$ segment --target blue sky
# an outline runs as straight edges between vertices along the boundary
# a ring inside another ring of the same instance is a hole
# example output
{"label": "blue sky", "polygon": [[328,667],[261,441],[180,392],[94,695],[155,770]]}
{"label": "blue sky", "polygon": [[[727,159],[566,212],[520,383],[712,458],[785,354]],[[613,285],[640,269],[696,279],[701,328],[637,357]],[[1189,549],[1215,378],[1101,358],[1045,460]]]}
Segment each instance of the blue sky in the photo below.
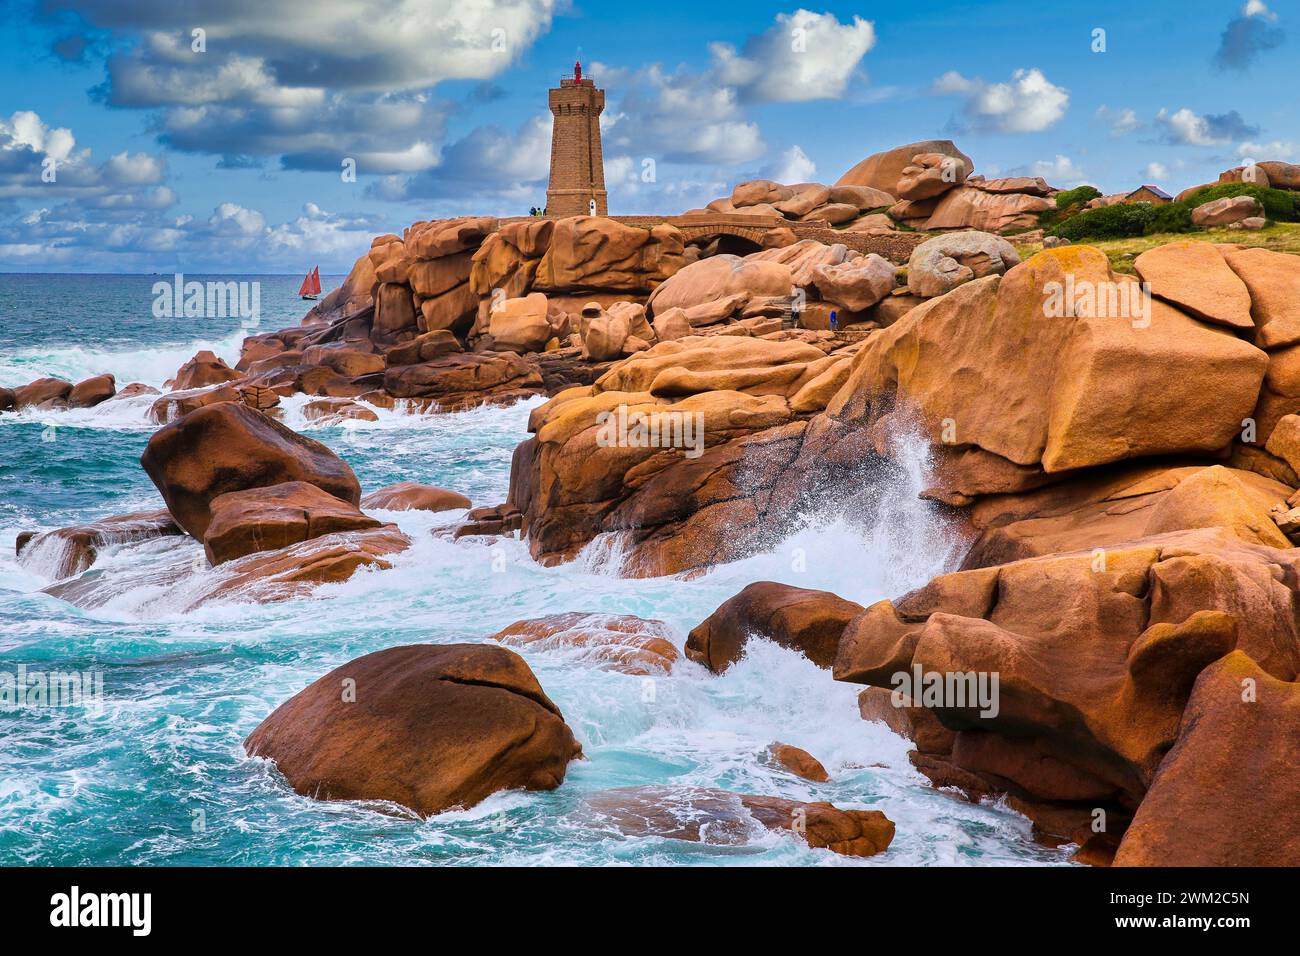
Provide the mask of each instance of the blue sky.
{"label": "blue sky", "polygon": [[[517,215],[544,200],[550,133],[545,91],[579,57],[607,93],[604,139],[611,213],[682,212],[755,177],[832,182],[867,154],[921,138],[953,138],[985,175],[1035,174],[1062,188],[1090,181],[1109,193],[1150,181],[1176,193],[1247,159],[1300,161],[1300,85],[1295,82],[1300,6],[1295,0],[1155,0],[1077,4],[1009,2],[814,4],[477,0],[0,0],[0,271],[116,272],[345,270],[376,233],[397,231],[414,220],[472,212]],[[356,162],[355,182],[340,175],[345,157]]]}

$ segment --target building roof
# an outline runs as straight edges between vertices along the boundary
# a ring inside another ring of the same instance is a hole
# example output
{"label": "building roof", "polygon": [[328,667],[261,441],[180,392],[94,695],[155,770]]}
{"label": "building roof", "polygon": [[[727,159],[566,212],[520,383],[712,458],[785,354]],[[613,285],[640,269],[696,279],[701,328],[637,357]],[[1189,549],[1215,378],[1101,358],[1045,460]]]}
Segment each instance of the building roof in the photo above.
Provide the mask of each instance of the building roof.
{"label": "building roof", "polygon": [[1158,186],[1148,184],[1144,184],[1126,195],[1131,196],[1135,193],[1145,189],[1163,199],[1172,199],[1173,197]]}

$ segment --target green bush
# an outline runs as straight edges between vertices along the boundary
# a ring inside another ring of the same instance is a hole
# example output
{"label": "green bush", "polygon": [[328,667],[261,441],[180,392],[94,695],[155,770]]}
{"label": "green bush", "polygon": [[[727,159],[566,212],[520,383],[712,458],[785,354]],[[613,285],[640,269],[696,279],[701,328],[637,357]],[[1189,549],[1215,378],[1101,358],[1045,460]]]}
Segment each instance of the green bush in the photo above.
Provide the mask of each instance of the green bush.
{"label": "green bush", "polygon": [[1061,237],[1074,242],[1090,239],[1112,239],[1142,236],[1155,216],[1155,207],[1149,204],[1117,204],[1084,210],[1052,228],[1048,234]]}
{"label": "green bush", "polygon": [[1184,203],[1170,203],[1162,205],[1154,206],[1152,218],[1145,228],[1145,234],[1188,232],[1194,228],[1191,218],[1191,207]]}
{"label": "green bush", "polygon": [[1083,185],[1072,189],[1058,192],[1055,197],[1056,208],[1063,210],[1075,206],[1083,206],[1089,201],[1102,195],[1098,189],[1090,185]]}
{"label": "green bush", "polygon": [[1265,218],[1277,221],[1296,221],[1298,217],[1296,195],[1289,191],[1240,182],[1231,182],[1212,185],[1196,191],[1183,200],[1179,205],[1184,205],[1190,210],[1205,203],[1222,198],[1246,195],[1257,199],[1263,206]]}
{"label": "green bush", "polygon": [[[1197,206],[1221,198],[1247,195],[1257,199],[1263,207],[1265,218],[1270,222],[1288,222],[1300,220],[1300,198],[1288,191],[1237,182],[1216,184],[1196,191],[1181,201],[1157,205],[1141,203],[1116,205],[1084,210],[1068,216],[1054,210],[1044,215],[1044,226],[1051,226],[1047,232],[1073,241],[1124,238],[1161,233],[1180,233],[1194,229],[1190,214]],[[1054,211],[1060,221],[1053,226],[1049,217]],[[1066,192],[1057,195],[1058,204]]]}
{"label": "green bush", "polygon": [[1085,185],[1057,193],[1055,199],[1055,207],[1047,210],[1039,215],[1038,224],[1041,228],[1048,230],[1080,212],[1088,201],[1101,195],[1100,191],[1094,187]]}

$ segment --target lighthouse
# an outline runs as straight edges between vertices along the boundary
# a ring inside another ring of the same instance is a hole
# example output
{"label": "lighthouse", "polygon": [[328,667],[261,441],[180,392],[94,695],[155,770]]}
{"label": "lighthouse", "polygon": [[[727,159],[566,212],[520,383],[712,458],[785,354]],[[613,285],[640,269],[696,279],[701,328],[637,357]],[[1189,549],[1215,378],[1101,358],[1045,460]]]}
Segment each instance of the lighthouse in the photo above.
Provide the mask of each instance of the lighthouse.
{"label": "lighthouse", "polygon": [[559,87],[549,89],[549,107],[554,117],[551,153],[550,178],[547,193],[547,214],[556,217],[596,214],[608,215],[607,194],[605,187],[599,118],[605,106],[604,90],[597,89],[592,78],[583,76],[581,63],[576,61],[572,75],[562,77]]}

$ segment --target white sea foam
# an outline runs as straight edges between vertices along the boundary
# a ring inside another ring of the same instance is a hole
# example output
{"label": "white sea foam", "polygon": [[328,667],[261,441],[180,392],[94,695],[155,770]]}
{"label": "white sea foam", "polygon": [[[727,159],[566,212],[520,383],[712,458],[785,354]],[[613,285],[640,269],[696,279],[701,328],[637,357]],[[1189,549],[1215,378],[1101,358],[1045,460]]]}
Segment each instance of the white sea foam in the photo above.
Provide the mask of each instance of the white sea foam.
{"label": "white sea foam", "polygon": [[41,377],[55,377],[74,382],[103,373],[113,373],[119,386],[138,381],[158,388],[198,351],[211,350],[232,365],[238,360],[240,346],[247,333],[242,329],[220,339],[198,339],[185,343],[150,349],[97,349],[91,344],[17,349],[0,356],[0,387],[17,387]]}
{"label": "white sea foam", "polygon": [[[140,773],[165,773],[169,787],[209,813],[223,835],[205,843],[169,833],[150,835],[126,804],[111,816],[127,848],[100,862],[239,862],[232,847],[249,847],[258,862],[645,863],[662,862],[854,865],[1062,862],[1064,854],[1032,845],[1027,820],[999,807],[975,806],[934,790],[909,764],[906,741],[858,716],[856,686],[838,683],[799,654],[762,640],[753,640],[744,659],[719,677],[684,659],[647,694],[645,680],[600,668],[564,650],[520,649],[582,743],[588,759],[571,765],[564,786],[551,793],[499,794],[475,808],[420,821],[373,804],[323,804],[293,794],[266,761],[244,758],[239,742],[271,709],[330,669],[369,651],[405,643],[478,641],[518,619],[569,611],[633,614],[666,621],[680,649],[689,630],[747,584],[762,579],[827,590],[863,604],[897,595],[954,566],[962,547],[936,507],[918,499],[926,465],[919,445],[899,452],[903,467],[881,487],[852,489],[874,498],[867,528],[841,517],[809,515],[804,527],[757,554],[690,577],[620,578],[621,544],[613,535],[591,543],[575,561],[548,569],[531,560],[526,542],[511,537],[450,539],[431,533],[458,513],[384,512],[412,538],[412,548],[394,557],[392,568],[319,588],[308,598],[265,605],[227,601],[185,611],[200,576],[222,575],[222,569],[195,569],[199,543],[180,537],[106,548],[92,569],[103,598],[93,610],[75,609],[35,594],[20,598],[40,605],[31,625],[4,632],[9,642],[50,644],[74,654],[91,647],[129,648],[130,666],[108,676],[112,734],[96,737],[80,723],[69,732],[75,759],[38,768],[58,785],[10,794],[11,807],[37,821],[31,859],[60,859],[56,825],[62,813],[94,814],[107,793],[137,800]],[[899,828],[888,854],[866,861],[850,860],[771,833],[745,847],[697,847],[653,837],[625,837],[593,825],[581,802],[595,791],[644,783],[710,787],[884,810]],[[510,456],[533,402],[443,416],[409,416],[378,409],[378,422],[308,427],[299,416],[306,398],[285,401],[286,421],[323,439],[366,474],[450,484],[484,505],[503,500]],[[814,785],[768,766],[762,752],[776,739],[808,749],[829,768],[831,784]],[[32,592],[34,574],[0,555],[0,587]],[[149,797],[182,814],[166,789]],[[97,783],[92,793],[78,788],[87,775]]]}

